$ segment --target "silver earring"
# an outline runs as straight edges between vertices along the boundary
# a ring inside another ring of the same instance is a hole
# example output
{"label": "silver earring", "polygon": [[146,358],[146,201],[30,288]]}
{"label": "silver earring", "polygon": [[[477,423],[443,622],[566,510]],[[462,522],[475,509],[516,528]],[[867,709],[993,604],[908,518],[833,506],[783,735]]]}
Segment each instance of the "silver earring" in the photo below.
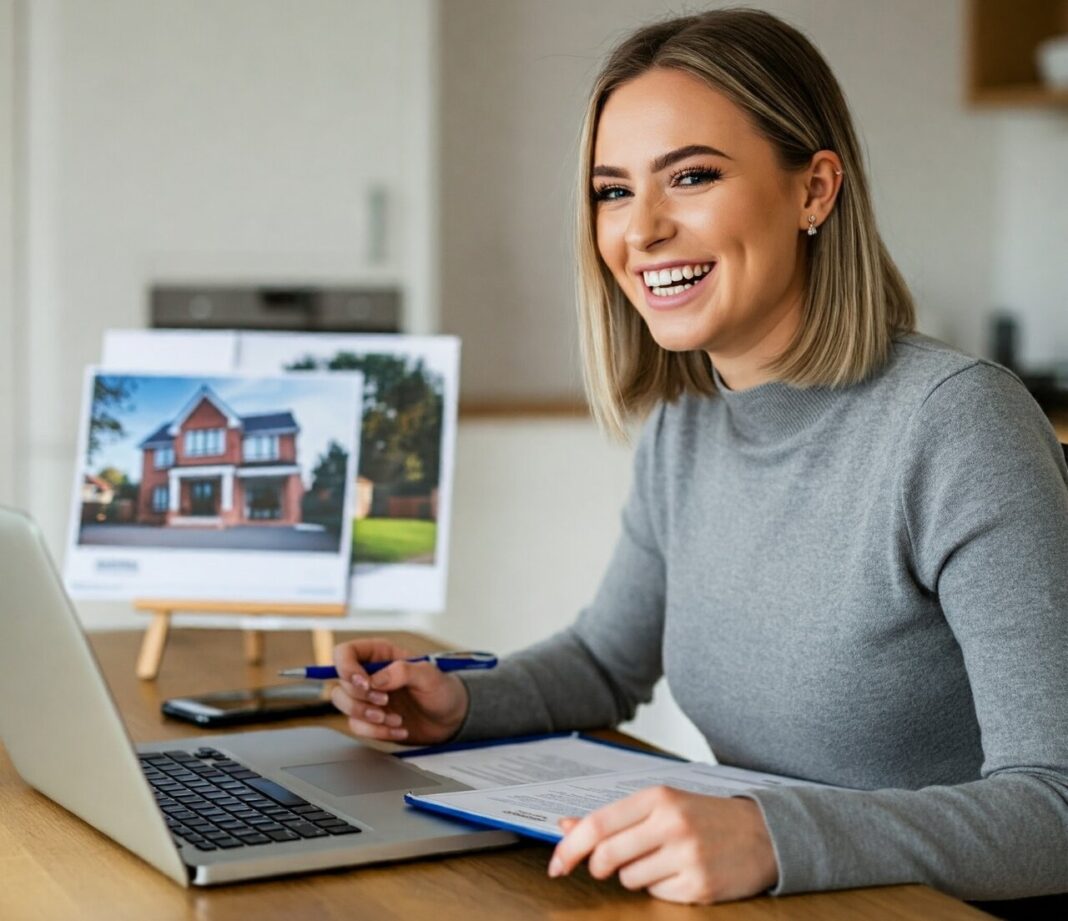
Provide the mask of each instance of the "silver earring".
{"label": "silver earring", "polygon": [[835,169],[835,172],[834,170],[836,176],[841,176],[843,173],[841,169]]}
{"label": "silver earring", "polygon": [[816,216],[810,214],[807,219],[809,225],[807,229],[807,235],[811,237],[817,235],[818,231],[816,225],[815,227]]}

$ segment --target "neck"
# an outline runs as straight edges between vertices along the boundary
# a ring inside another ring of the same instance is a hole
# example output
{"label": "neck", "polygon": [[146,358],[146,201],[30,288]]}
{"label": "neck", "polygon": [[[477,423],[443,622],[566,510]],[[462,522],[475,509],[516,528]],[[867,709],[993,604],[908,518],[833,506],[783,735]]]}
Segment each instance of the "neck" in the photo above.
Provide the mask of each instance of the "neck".
{"label": "neck", "polygon": [[774,380],[776,376],[767,368],[785,352],[795,336],[801,320],[801,298],[797,297],[769,314],[767,321],[750,337],[750,341],[740,347],[708,350],[708,354],[722,381],[730,390],[744,390],[756,387]]}

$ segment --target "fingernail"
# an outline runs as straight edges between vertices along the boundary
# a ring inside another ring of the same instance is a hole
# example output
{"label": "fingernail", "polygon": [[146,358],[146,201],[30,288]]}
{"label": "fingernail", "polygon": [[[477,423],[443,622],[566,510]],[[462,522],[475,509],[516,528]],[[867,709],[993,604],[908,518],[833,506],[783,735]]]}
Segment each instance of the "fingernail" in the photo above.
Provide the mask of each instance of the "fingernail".
{"label": "fingernail", "polygon": [[365,714],[367,719],[372,722],[383,722],[385,717],[384,712],[377,710],[368,709]]}
{"label": "fingernail", "polygon": [[394,729],[389,733],[392,737],[399,740],[407,737],[408,733],[407,729]]}
{"label": "fingernail", "polygon": [[549,877],[554,878],[560,876],[563,870],[563,865],[561,860],[557,857],[553,857],[549,864],[548,871]]}
{"label": "fingernail", "polygon": [[355,688],[365,690],[367,689],[368,685],[367,679],[361,675],[353,675],[351,679],[351,683]]}
{"label": "fingernail", "polygon": [[380,672],[371,678],[371,686],[377,688],[383,687],[388,681],[388,677]]}
{"label": "fingernail", "polygon": [[370,701],[375,704],[381,706],[385,706],[388,702],[388,695],[381,692],[370,692],[369,697]]}

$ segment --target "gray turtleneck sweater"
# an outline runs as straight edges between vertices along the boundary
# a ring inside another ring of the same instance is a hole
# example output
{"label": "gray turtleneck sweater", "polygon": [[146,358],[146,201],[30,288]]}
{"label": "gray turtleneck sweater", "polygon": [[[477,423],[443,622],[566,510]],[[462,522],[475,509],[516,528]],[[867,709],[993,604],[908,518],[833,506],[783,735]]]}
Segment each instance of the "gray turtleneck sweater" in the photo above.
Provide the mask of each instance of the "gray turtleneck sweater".
{"label": "gray turtleneck sweater", "polygon": [[778,893],[919,881],[964,898],[1000,899],[1068,890],[1068,473],[1053,431],[1021,383],[1005,370],[914,334],[896,342],[889,362],[866,383],[842,389],[799,389],[777,382],[709,398],[685,397],[649,418],[636,450],[633,488],[622,517],[622,534],[598,593],[572,627],[506,660],[495,672],[466,679],[472,700],[460,737],[467,739],[613,725],[628,719],[664,673],[676,700],[723,762],[853,789],[785,788],[754,793],[770,832],[779,868]]}

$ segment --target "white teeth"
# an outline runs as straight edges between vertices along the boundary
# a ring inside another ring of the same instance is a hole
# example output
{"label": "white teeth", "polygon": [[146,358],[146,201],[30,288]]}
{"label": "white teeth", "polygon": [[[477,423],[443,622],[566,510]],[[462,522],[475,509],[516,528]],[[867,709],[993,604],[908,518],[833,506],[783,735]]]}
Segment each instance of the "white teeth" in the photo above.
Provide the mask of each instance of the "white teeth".
{"label": "white teeth", "polygon": [[694,286],[690,283],[664,288],[654,289],[652,293],[656,296],[661,297],[666,297],[681,293],[686,290]]}
{"label": "white teeth", "polygon": [[679,266],[669,269],[645,271],[643,277],[647,286],[658,296],[667,296],[687,290],[693,284],[672,285],[671,282],[698,280],[711,270],[713,263]]}

